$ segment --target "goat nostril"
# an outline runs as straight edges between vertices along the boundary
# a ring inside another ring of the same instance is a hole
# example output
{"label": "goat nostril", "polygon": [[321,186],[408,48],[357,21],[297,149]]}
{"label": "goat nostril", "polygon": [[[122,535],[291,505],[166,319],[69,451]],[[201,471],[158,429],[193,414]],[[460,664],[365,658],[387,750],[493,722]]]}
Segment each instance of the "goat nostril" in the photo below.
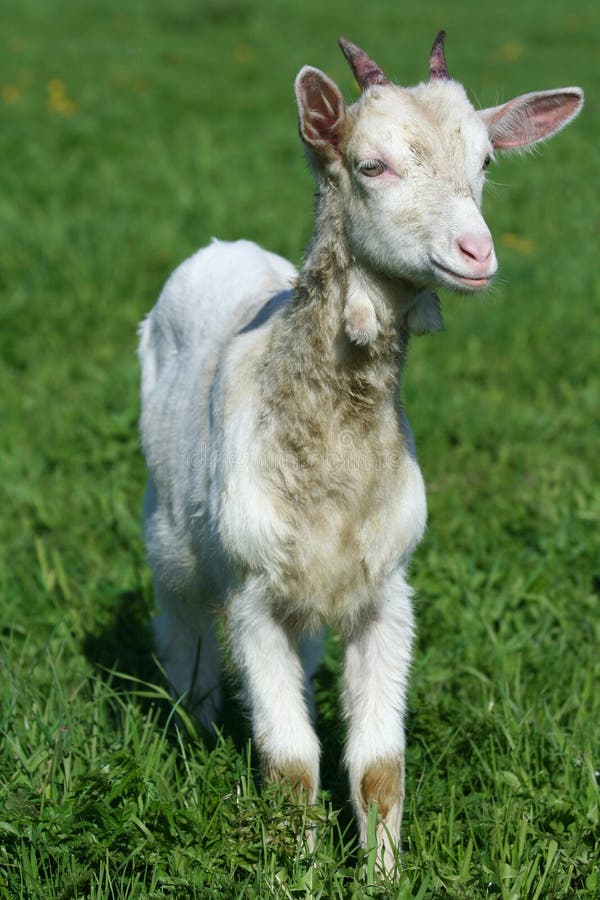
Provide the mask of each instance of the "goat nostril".
{"label": "goat nostril", "polygon": [[461,253],[469,262],[473,262],[481,264],[487,262],[491,255],[493,247],[491,237],[484,235],[465,235],[457,240],[458,247]]}
{"label": "goat nostril", "polygon": [[470,259],[476,260],[477,256],[472,247],[463,242],[459,242],[459,246],[461,253],[465,256]]}

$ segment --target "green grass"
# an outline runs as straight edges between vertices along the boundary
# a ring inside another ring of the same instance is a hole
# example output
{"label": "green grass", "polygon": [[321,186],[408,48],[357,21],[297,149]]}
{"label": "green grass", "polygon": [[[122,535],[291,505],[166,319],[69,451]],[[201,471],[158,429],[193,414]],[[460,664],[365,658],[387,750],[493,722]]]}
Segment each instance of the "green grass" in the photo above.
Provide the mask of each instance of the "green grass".
{"label": "green grass", "polygon": [[[600,175],[597,55],[600,9],[584,0],[539,2],[401,4],[301,3],[198,0],[47,2],[4,0],[0,74],[0,898],[308,897],[483,898],[596,898],[600,896],[598,772],[600,768],[600,691],[598,418],[600,393],[598,362]],[[485,211],[498,245],[502,278],[485,299],[443,297],[446,332],[413,342],[405,379],[405,395],[429,492],[430,529],[412,564],[419,628],[410,696],[403,872],[399,882],[368,886],[369,861],[358,852],[341,759],[341,730],[336,691],[341,642],[332,634],[317,681],[325,791],[316,810],[297,809],[276,789],[257,790],[246,722],[234,703],[221,739],[209,746],[182,715],[179,733],[151,654],[152,591],[141,539],[139,513],[145,475],[137,438],[138,386],[135,326],[151,306],[171,269],[211,236],[251,238],[297,261],[310,233],[313,189],[297,139],[292,80],[304,62],[324,67],[352,96],[351,78],[335,42],[340,32],[367,47],[391,76],[412,83],[425,75],[429,47],[438,28],[446,27],[448,64],[483,106],[529,90],[581,83],[589,98],[581,119],[536,155],[505,160],[492,170]],[[320,823],[315,854],[308,857],[298,838],[307,817]]]}

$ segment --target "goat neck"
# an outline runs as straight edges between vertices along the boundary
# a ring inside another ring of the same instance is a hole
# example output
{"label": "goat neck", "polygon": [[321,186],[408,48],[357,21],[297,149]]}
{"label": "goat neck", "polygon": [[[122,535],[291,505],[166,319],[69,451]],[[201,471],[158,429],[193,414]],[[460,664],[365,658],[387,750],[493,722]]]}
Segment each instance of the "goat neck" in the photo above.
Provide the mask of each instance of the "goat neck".
{"label": "goat neck", "polygon": [[266,357],[270,362],[269,383],[279,385],[279,397],[286,396],[291,392],[281,389],[281,381],[307,384],[315,408],[346,407],[347,415],[373,413],[396,392],[407,345],[408,332],[404,324],[405,313],[415,297],[414,289],[400,281],[392,281],[367,269],[353,257],[345,234],[336,185],[323,181],[319,186],[314,234],[299,273],[292,301],[274,330],[271,354]]}

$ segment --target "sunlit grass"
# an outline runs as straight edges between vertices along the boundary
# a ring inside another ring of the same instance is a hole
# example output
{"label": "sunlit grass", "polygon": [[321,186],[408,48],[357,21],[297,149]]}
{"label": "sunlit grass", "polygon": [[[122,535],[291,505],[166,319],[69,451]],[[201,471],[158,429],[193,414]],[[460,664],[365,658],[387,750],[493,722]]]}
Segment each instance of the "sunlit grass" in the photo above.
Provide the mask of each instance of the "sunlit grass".
{"label": "sunlit grass", "polygon": [[[379,2],[366,9],[346,3],[153,2],[60,3],[9,0],[4,5],[0,82],[0,486],[0,898],[293,897],[498,898],[594,898],[600,895],[598,782],[600,734],[598,409],[597,323],[600,312],[597,65],[600,12],[593,5],[559,0],[542,15],[534,0],[486,7],[467,0],[439,7]],[[412,83],[424,76],[431,40],[445,26],[449,67],[484,105],[530,90],[581,83],[589,99],[580,119],[537,154],[498,162],[485,206],[502,266],[497,286],[484,298],[441,297],[447,329],[412,345],[403,388],[429,493],[430,527],[412,566],[419,630],[410,696],[403,871],[399,882],[370,884],[373,858],[358,851],[343,769],[337,674],[342,642],[332,634],[316,683],[325,788],[317,808],[296,808],[281,789],[260,790],[234,683],[222,737],[209,743],[166,696],[151,648],[152,590],[141,541],[139,514],[145,474],[139,450],[136,328],[174,266],[211,237],[248,237],[297,262],[309,237],[313,187],[297,138],[292,82],[302,63],[321,66],[352,96],[353,82],[335,42],[339,33],[364,45],[393,77]],[[312,855],[302,839],[309,824],[318,826]]]}

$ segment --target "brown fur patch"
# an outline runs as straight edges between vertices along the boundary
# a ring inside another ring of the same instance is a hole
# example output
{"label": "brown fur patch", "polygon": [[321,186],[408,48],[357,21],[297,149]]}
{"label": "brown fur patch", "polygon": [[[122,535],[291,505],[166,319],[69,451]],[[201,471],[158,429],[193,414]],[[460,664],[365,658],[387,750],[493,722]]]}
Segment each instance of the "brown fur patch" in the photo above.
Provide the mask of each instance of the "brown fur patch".
{"label": "brown fur patch", "polygon": [[306,767],[300,762],[291,762],[283,766],[278,766],[268,763],[264,765],[263,772],[265,781],[281,783],[289,788],[291,795],[296,799],[305,799],[312,800],[314,796],[315,786],[313,779]]}
{"label": "brown fur patch", "polygon": [[390,760],[379,762],[372,765],[367,769],[361,781],[361,790],[362,800],[366,809],[372,803],[377,803],[380,816],[386,818],[391,809],[403,799],[404,787],[404,768],[402,760]]}

